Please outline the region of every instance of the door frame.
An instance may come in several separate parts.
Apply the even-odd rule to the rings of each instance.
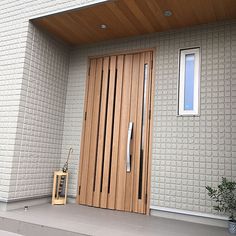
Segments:
[[[82,171],[82,161],[83,161],[81,157],[83,155],[84,147],[85,124],[87,107],[89,84],[89,70],[90,60],[92,59],[104,57],[109,56],[116,56],[126,54],[124,55],[131,54],[140,53],[144,52],[151,51],[153,56],[151,72],[152,77],[151,80],[151,94],[149,94],[150,98],[150,104],[149,108],[151,113],[150,115],[149,128],[149,135],[148,139],[149,145],[148,155],[147,186],[147,191],[146,189],[147,194],[146,215],[150,215],[150,206],[151,184],[151,175],[152,159],[152,155],[153,133],[153,116],[154,106],[155,88],[155,84],[156,80],[155,75],[155,64],[156,52],[156,48],[144,48],[146,49],[130,50],[125,50],[111,53],[103,54],[96,55],[87,57],[87,69],[86,82],[85,89],[83,114],[82,129],[80,145],[80,152],[79,161],[78,172],[79,170],[78,177],[78,181],[76,195],[76,203],[79,204],[80,182]]]

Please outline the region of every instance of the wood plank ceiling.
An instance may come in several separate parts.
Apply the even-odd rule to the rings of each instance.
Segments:
[[[32,20],[36,25],[42,28],[71,45],[77,45],[93,43],[113,39],[128,37],[181,28],[202,24],[232,19],[236,19],[236,0],[116,0],[114,1],[109,1],[99,4],[94,5],[89,7],[71,11],[64,12],[39,18]],[[172,16],[163,16],[166,9],[172,12]],[[100,29],[102,24],[106,25],[107,29]]]

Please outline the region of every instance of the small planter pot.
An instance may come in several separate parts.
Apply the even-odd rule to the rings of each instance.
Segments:
[[[236,235],[236,221],[229,221],[228,224],[228,229],[230,233],[231,234]]]

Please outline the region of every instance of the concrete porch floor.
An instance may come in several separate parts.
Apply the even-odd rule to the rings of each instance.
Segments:
[[[50,204],[40,205],[41,206],[30,207],[27,212],[22,209],[5,212],[0,212],[0,235],[9,235],[7,234],[1,234],[1,230],[9,231],[21,235],[37,236],[41,235],[46,236],[50,235],[65,236],[87,235],[102,236],[110,235],[115,236],[131,236],[136,235],[141,236],[147,236],[151,235],[160,236],[226,236],[230,235],[225,228],[204,225],[175,220],[166,219],[152,216],[147,216],[138,214],[121,212],[77,205],[75,204],[68,204],[65,206],[51,206]]]

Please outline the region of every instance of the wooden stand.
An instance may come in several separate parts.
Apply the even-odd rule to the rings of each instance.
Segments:
[[[68,172],[59,171],[55,171],[54,174],[53,188],[52,195],[52,205],[65,205],[66,203],[67,198],[68,182]],[[64,182],[63,186],[61,186],[61,183]],[[63,191],[63,195],[62,192],[62,188],[64,188]],[[64,181],[63,179],[64,177]]]

